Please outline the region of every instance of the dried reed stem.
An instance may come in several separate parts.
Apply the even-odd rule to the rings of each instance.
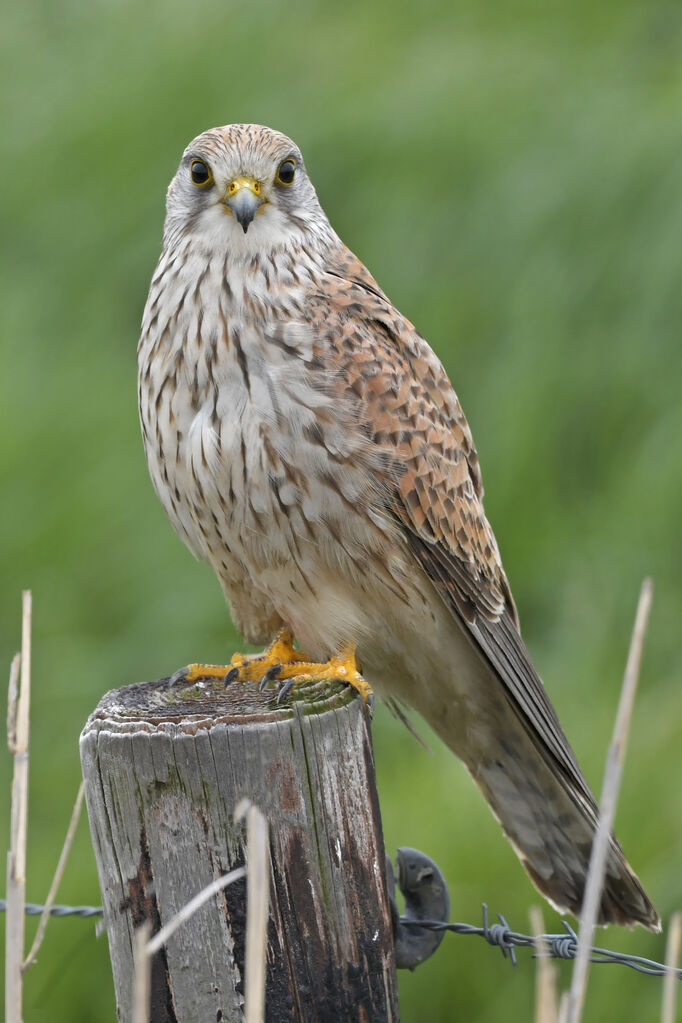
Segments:
[[[132,1019],[133,1023],[149,1023],[149,1019],[151,984],[151,958],[148,952],[148,944],[151,927],[150,921],[146,920],[135,932],[134,937],[133,960],[134,967],[133,986],[133,1004]]]
[[[85,782],[81,781],[63,846],[55,872],[41,916],[32,946],[22,966],[24,971],[35,962],[39,950],[42,943],[49,918],[66,865],[82,810],[85,788]]]
[[[678,987],[678,980],[677,969],[679,960],[680,942],[682,927],[682,915],[679,911],[674,913],[669,922],[666,950],[666,962],[667,972],[664,979],[661,1020],[661,1023],[674,1023],[676,1012],[676,1006]]]
[[[544,924],[541,909],[534,905],[530,910],[531,931],[535,938],[536,960],[537,966],[535,1000],[535,1023],[557,1023],[557,969],[551,960],[548,946],[544,938]]]
[[[152,956],[163,946],[173,933],[205,903],[212,897],[227,886],[245,875],[246,871],[245,867],[240,867],[219,878],[207,886],[195,896],[163,927],[149,941],[146,947],[147,956]]]
[[[135,931],[133,991],[133,1008],[132,1017],[133,1023],[148,1023],[149,1017],[151,982],[151,958],[164,945],[174,932],[204,904],[217,893],[246,874],[246,868],[240,867],[219,878],[207,886],[194,897],[162,928],[150,939],[151,924],[147,921]]]
[[[569,998],[569,991],[565,990],[560,997],[559,1004],[558,1023],[566,1023],[568,1014]]]
[[[22,1015],[23,987],[22,965],[25,936],[25,903],[29,749],[29,723],[31,664],[31,622],[32,600],[30,590],[22,593],[22,642],[20,662],[20,683],[18,693],[16,676],[19,662],[14,658],[10,675],[8,717],[8,744],[13,757],[13,777],[11,795],[11,823],[10,848],[7,859],[6,902],[6,942],[5,1017],[6,1023],[21,1023]]]
[[[7,741],[10,754],[13,755],[16,751],[16,726],[18,695],[18,687],[21,659],[20,653],[17,653],[12,660],[10,668],[10,673],[8,689],[7,732]]]
[[[247,931],[245,961],[245,1023],[263,1023],[265,1007],[267,929],[269,910],[270,868],[268,850],[268,829],[267,820],[257,807],[250,805],[246,813],[247,825]]]
[[[645,579],[642,585],[635,620],[612,740],[608,753],[600,804],[600,815],[592,849],[583,905],[580,917],[578,950],[569,993],[566,1023],[579,1023],[582,1017],[589,970],[591,949],[600,901],[611,834],[616,808],[627,744],[627,739],[637,685],[642,652],[651,604],[653,587],[650,579]]]

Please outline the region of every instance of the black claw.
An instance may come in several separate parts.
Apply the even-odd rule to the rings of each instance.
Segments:
[[[275,664],[268,669],[264,674],[259,685],[259,690],[263,691],[271,681],[277,680],[282,669],[282,664]]]
[[[223,683],[226,687],[235,682],[239,679],[240,671],[240,666],[233,666],[225,675],[223,679]]]
[[[281,704],[286,697],[288,696],[295,684],[295,678],[290,678],[284,682],[279,691],[276,700],[277,705]]]
[[[172,676],[169,677],[167,685],[169,689],[186,681],[186,678],[188,670],[188,665],[176,671]]]

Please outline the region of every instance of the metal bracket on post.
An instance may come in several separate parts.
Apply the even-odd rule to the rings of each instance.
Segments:
[[[441,870],[433,860],[419,850],[407,847],[400,847],[396,856],[397,882],[405,902],[405,912],[401,917],[395,898],[395,884],[393,866],[388,856],[386,857],[387,873],[397,968],[413,970],[433,954],[441,943],[444,931],[418,927],[419,921],[441,921],[445,924],[449,919],[450,904],[448,887]]]

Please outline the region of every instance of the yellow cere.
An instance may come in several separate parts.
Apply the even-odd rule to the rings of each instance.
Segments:
[[[260,196],[261,192],[261,183],[252,177],[240,176],[233,179],[228,186],[227,193],[230,196],[234,196],[243,188],[248,188],[255,196]]]

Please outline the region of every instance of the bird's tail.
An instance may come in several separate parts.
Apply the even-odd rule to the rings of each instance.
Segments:
[[[500,750],[494,760],[488,757],[469,768],[534,884],[545,897],[561,912],[569,911],[576,915],[581,912],[592,845],[596,828],[598,809],[586,783],[584,792],[578,792],[553,764],[551,768],[530,737],[526,734],[527,749],[519,748],[518,736],[512,752]],[[642,925],[654,931],[661,929],[659,916],[625,857],[613,833],[610,841],[598,920],[599,924]]]

